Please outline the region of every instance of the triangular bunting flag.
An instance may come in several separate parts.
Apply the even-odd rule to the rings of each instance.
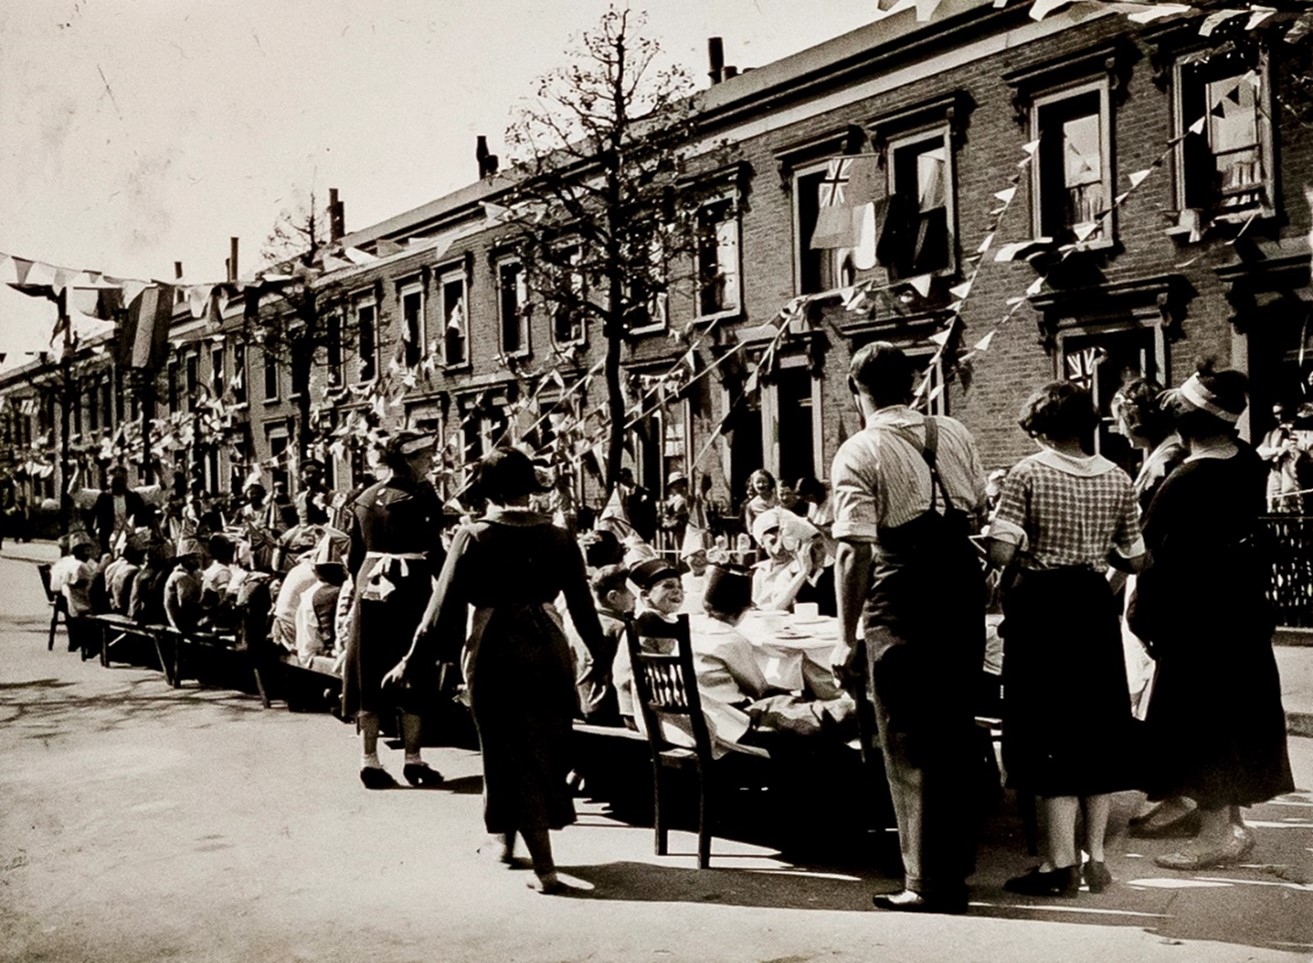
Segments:
[[[989,349],[996,332],[995,330],[991,330],[979,341],[974,345],[973,350],[976,353],[984,353]]]

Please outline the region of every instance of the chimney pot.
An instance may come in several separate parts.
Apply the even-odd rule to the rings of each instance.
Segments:
[[[724,56],[723,39],[717,36],[708,38],[709,76],[713,85],[719,83],[722,78],[722,71],[724,67]]]
[[[721,77],[722,81],[730,79],[738,75],[738,68],[732,65],[728,65],[722,68]]]
[[[344,202],[339,199],[339,192],[337,188],[329,188],[329,218],[330,242],[336,242],[346,234],[345,227]]]
[[[228,260],[228,281],[236,281],[239,273],[238,267],[239,237],[230,237],[230,256]]]

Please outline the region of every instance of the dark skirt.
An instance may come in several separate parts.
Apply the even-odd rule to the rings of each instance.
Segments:
[[[1157,648],[1157,668],[1146,719],[1153,765],[1147,768],[1145,788],[1152,799],[1186,795],[1205,808],[1261,803],[1294,788],[1287,752],[1285,715],[1282,706],[1279,676],[1268,632],[1222,622],[1209,632],[1191,632],[1188,637],[1164,638]]]
[[[390,563],[392,570],[387,576],[395,588],[384,600],[360,599],[360,592],[379,560],[368,558],[359,571],[343,670],[343,712],[350,716],[362,711],[373,713],[402,711],[418,713],[433,691],[433,672],[424,670],[403,689],[384,691],[380,681],[408,652],[430,598],[432,583],[429,565],[422,560],[407,560],[405,576],[397,562]]]
[[[1071,568],[1045,571],[1021,570],[1004,603],[1003,720],[1003,758],[1009,786],[1044,797],[1096,795],[1131,788],[1136,784],[1136,725],[1131,712],[1117,606],[1105,576],[1092,570]]]
[[[559,829],[575,821],[573,799],[567,784],[572,721],[577,704],[572,660],[567,640],[557,623],[538,605],[523,604],[494,609],[478,639],[469,682],[471,705],[480,743],[484,773],[485,826],[489,833],[500,834],[526,830]]]

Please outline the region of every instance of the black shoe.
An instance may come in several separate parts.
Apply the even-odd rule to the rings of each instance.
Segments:
[[[1006,891],[1023,895],[1038,896],[1056,896],[1066,898],[1075,898],[1078,892],[1081,880],[1081,867],[1077,864],[1072,866],[1060,868],[1045,872],[1036,867],[1021,876],[1015,877],[1006,881],[1003,887]]]
[[[360,774],[361,782],[367,789],[376,790],[397,788],[397,781],[383,768],[371,766],[361,767]]]
[[[1104,862],[1091,860],[1084,863],[1082,874],[1090,892],[1096,894],[1102,892],[1114,881]]]
[[[957,897],[933,896],[929,897],[911,890],[903,890],[893,894],[877,895],[872,897],[872,903],[877,909],[907,912],[946,914],[964,914],[967,910],[967,901],[965,895]]]
[[[403,776],[412,787],[421,788],[435,788],[443,784],[443,777],[441,773],[427,765],[427,763],[421,763],[406,764],[403,769]]]

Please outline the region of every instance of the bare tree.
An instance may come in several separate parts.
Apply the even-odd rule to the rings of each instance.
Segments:
[[[568,356],[589,319],[599,321],[605,342],[604,376],[609,426],[605,481],[608,489],[614,487],[621,465],[626,410],[620,375],[621,348],[634,330],[651,325],[676,285],[690,285],[695,276],[699,213],[711,190],[689,176],[684,155],[694,141],[692,83],[683,68],[663,65],[660,44],[641,35],[645,16],[613,6],[595,27],[576,40],[567,65],[543,76],[505,135],[515,166],[508,176],[512,185],[497,201],[517,243],[531,297],[549,312],[557,351]],[[714,167],[718,148],[699,159],[701,168]]]
[[[259,288],[248,289],[244,326],[247,341],[259,344],[263,352],[289,368],[297,409],[296,443],[299,455],[305,457],[317,439],[312,417],[311,373],[317,365],[328,364],[334,354],[339,358],[349,341],[343,329],[346,319],[336,312],[339,306],[332,294],[315,284],[323,273],[323,256],[336,239],[331,227],[335,211],[319,203],[313,190],[304,204],[282,211],[260,253],[268,266],[264,275],[272,281]],[[264,293],[276,292],[278,299],[265,302],[266,310],[260,310]]]

